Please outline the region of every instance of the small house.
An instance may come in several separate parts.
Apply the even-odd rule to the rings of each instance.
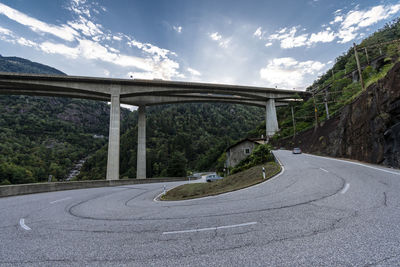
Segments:
[[[251,154],[255,147],[259,145],[260,144],[266,144],[266,140],[263,138],[254,139],[246,138],[232,145],[226,149],[226,167],[235,167],[240,161],[244,159]]]

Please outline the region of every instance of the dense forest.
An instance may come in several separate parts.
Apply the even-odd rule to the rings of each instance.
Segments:
[[[146,107],[147,123],[146,127],[147,141],[147,177],[171,177],[184,176],[189,171],[199,171],[214,170],[221,167],[221,163],[218,159],[228,146],[240,139],[246,137],[248,132],[252,130],[265,119],[265,111],[261,108],[229,104],[199,104],[181,104]],[[120,171],[121,177],[136,178],[137,142],[137,112],[132,112],[125,122],[133,126],[121,135],[121,148]],[[84,164],[79,179],[104,179],[106,170],[107,148],[103,147]]]
[[[313,83],[306,91],[316,91],[315,100],[319,124],[328,118],[327,117],[324,102],[327,102],[330,115],[340,114],[342,107],[354,100],[363,91],[358,76],[356,60],[353,47],[350,47],[348,51],[336,59],[334,66]],[[400,17],[390,23],[388,23],[380,30],[372,34],[361,42],[357,47],[357,51],[362,68],[362,76],[365,84],[365,88],[385,76],[398,60],[400,53],[400,42],[396,41],[400,39]],[[312,97],[304,102],[293,105],[297,132],[307,129],[315,125],[314,102]],[[273,138],[277,139],[293,135],[294,131],[291,111],[290,107],[283,107],[278,109],[278,118],[281,131]],[[263,129],[261,126],[256,133],[261,133]]]
[[[92,138],[95,134],[99,136],[107,136],[109,119],[109,108],[107,103],[95,101],[49,97],[16,96],[0,95],[0,184],[11,184],[47,181],[50,174],[56,180],[63,180],[77,161],[82,159],[103,146],[106,142],[106,138]],[[34,73],[66,75],[53,68],[21,58],[0,56],[0,71],[7,72]]]

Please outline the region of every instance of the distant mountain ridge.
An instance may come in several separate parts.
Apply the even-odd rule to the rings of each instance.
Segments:
[[[34,62],[31,61],[23,58],[15,57],[4,57],[0,54],[0,71],[3,72],[25,73],[40,74],[49,74],[66,75],[66,74],[52,67],[42,64]]]

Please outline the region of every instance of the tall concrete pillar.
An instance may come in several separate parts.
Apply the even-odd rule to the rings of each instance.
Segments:
[[[119,171],[120,137],[120,87],[111,87],[111,95],[110,118],[109,135],[108,154],[107,169],[107,173],[106,180],[119,180]]]
[[[273,99],[269,99],[266,104],[266,134],[267,138],[270,138],[271,137],[279,130],[277,118],[275,104],[275,100]]]
[[[139,106],[138,111],[138,138],[137,159],[137,179],[145,179],[146,177],[146,118],[145,111],[146,107],[143,105],[144,106]]]

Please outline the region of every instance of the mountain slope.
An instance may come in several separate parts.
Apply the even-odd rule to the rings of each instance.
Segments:
[[[348,51],[335,59],[336,64],[312,84],[307,90],[319,90],[315,97],[317,112],[319,121],[323,121],[327,118],[324,102],[325,97],[327,97],[330,115],[341,112],[343,107],[359,96],[362,90],[359,80],[355,56],[353,47],[350,47]],[[392,68],[399,58],[400,52],[400,42],[396,41],[400,39],[400,18],[398,18],[362,41],[358,46],[358,54],[362,69],[362,74],[364,82],[367,87],[381,78]],[[311,98],[302,103],[298,103],[294,105],[297,132],[313,127],[315,123],[315,119],[313,99]],[[275,138],[281,138],[293,135],[292,117],[290,108],[284,107],[278,110],[278,115],[279,125],[282,130]],[[364,52],[367,47],[367,53]]]
[[[201,104],[182,104],[148,107],[146,111],[147,115],[147,177],[172,176],[186,175],[186,170],[196,170],[201,171],[215,169],[222,163],[218,160],[220,156],[229,145],[238,140],[247,136],[247,132],[254,128],[265,119],[265,110],[261,108],[229,104],[211,104],[207,103]],[[121,160],[120,171],[121,177],[136,178],[137,142],[137,112],[133,112],[127,120],[132,127],[121,135]],[[84,164],[80,179],[104,179],[107,154],[106,148],[103,148]]]
[[[108,136],[109,106],[103,102],[74,99],[50,97],[18,96],[0,95],[0,183],[21,183],[47,181],[50,174],[57,179],[64,179],[76,161],[84,158],[104,145],[107,139],[93,138],[94,134]],[[0,71],[7,72],[34,73],[65,75],[64,73],[48,66],[17,57],[0,57]]]

